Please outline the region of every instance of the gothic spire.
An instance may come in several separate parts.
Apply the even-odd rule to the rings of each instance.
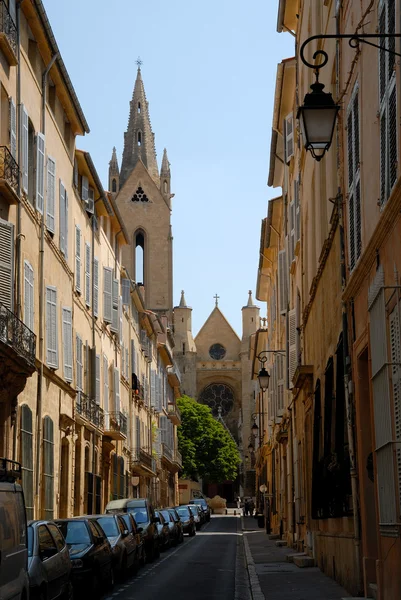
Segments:
[[[249,307],[253,307],[255,306],[253,302],[252,296],[252,292],[250,289],[248,293],[249,294],[248,299],[247,306]]]
[[[117,155],[115,146],[114,148],[113,146],[112,156],[111,159],[109,163],[110,170],[113,172],[117,172],[119,171]]]
[[[154,136],[152,131],[147,100],[141,73],[140,64],[138,64],[138,69],[132,99],[130,102],[130,110],[127,130],[124,135],[124,146],[122,163],[120,177],[120,188],[124,184],[139,159],[141,159],[155,183],[159,185],[159,175],[156,156]]]
[[[181,297],[179,305],[179,308],[187,308],[187,306],[184,294],[184,290],[182,290],[181,293]]]
[[[161,177],[166,176],[170,176],[170,164],[168,159],[167,152],[166,148],[164,148],[163,156],[160,173]]]
[[[113,147],[112,155],[111,159],[109,163],[109,185],[108,190],[115,194],[119,192],[119,169],[117,156],[115,147]]]

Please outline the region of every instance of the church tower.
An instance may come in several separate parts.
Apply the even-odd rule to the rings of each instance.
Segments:
[[[192,308],[188,307],[185,300],[184,291],[182,291],[179,306],[174,308],[174,336],[175,342],[174,357],[179,367],[181,374],[181,379],[182,383],[181,387],[183,394],[196,398],[196,347],[192,333]]]
[[[154,135],[151,126],[148,103],[146,97],[140,66],[138,69],[129,111],[128,128],[124,135],[124,145],[118,192],[116,202],[132,242],[122,250],[122,258],[130,276],[135,282],[143,284],[146,304],[149,309],[161,315],[167,315],[171,323],[173,306],[172,259],[171,200],[171,180],[170,167],[166,150],[164,152],[160,175],[156,156]]]
[[[109,163],[109,177],[108,190],[114,194],[118,193],[119,189],[119,177],[120,179],[119,172],[118,161],[115,147],[113,147],[112,155],[111,159]]]

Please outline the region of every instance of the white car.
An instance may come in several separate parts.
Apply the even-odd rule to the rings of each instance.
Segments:
[[[199,531],[201,527],[203,518],[202,520],[201,508],[197,505],[193,504],[189,504],[188,507],[192,514],[193,515],[196,528],[197,531]]]

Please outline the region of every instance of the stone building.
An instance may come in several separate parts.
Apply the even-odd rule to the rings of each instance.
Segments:
[[[182,380],[182,393],[194,398],[199,402],[208,405],[216,418],[221,417],[238,446],[242,459],[243,469],[237,482],[229,482],[219,485],[209,485],[205,491],[210,497],[218,494],[232,502],[236,494],[254,496],[254,465],[246,461],[251,434],[251,415],[254,411],[254,384],[251,380],[251,364],[249,358],[249,339],[259,326],[259,308],[254,305],[250,291],[247,305],[242,308],[242,339],[238,336],[221,311],[216,297],[215,307],[194,339],[192,332],[191,309],[186,303],[183,291],[179,306],[174,308],[174,326],[176,345],[174,352],[175,359],[180,369]]]

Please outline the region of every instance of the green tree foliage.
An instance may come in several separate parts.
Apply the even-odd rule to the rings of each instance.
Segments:
[[[188,396],[184,396],[177,401],[182,417],[182,423],[178,430],[178,444],[183,460],[183,470],[182,477],[196,480],[200,477],[211,482],[219,483],[236,479],[237,470],[240,459],[237,447],[229,433],[220,422],[213,418],[210,408],[197,402]]]

